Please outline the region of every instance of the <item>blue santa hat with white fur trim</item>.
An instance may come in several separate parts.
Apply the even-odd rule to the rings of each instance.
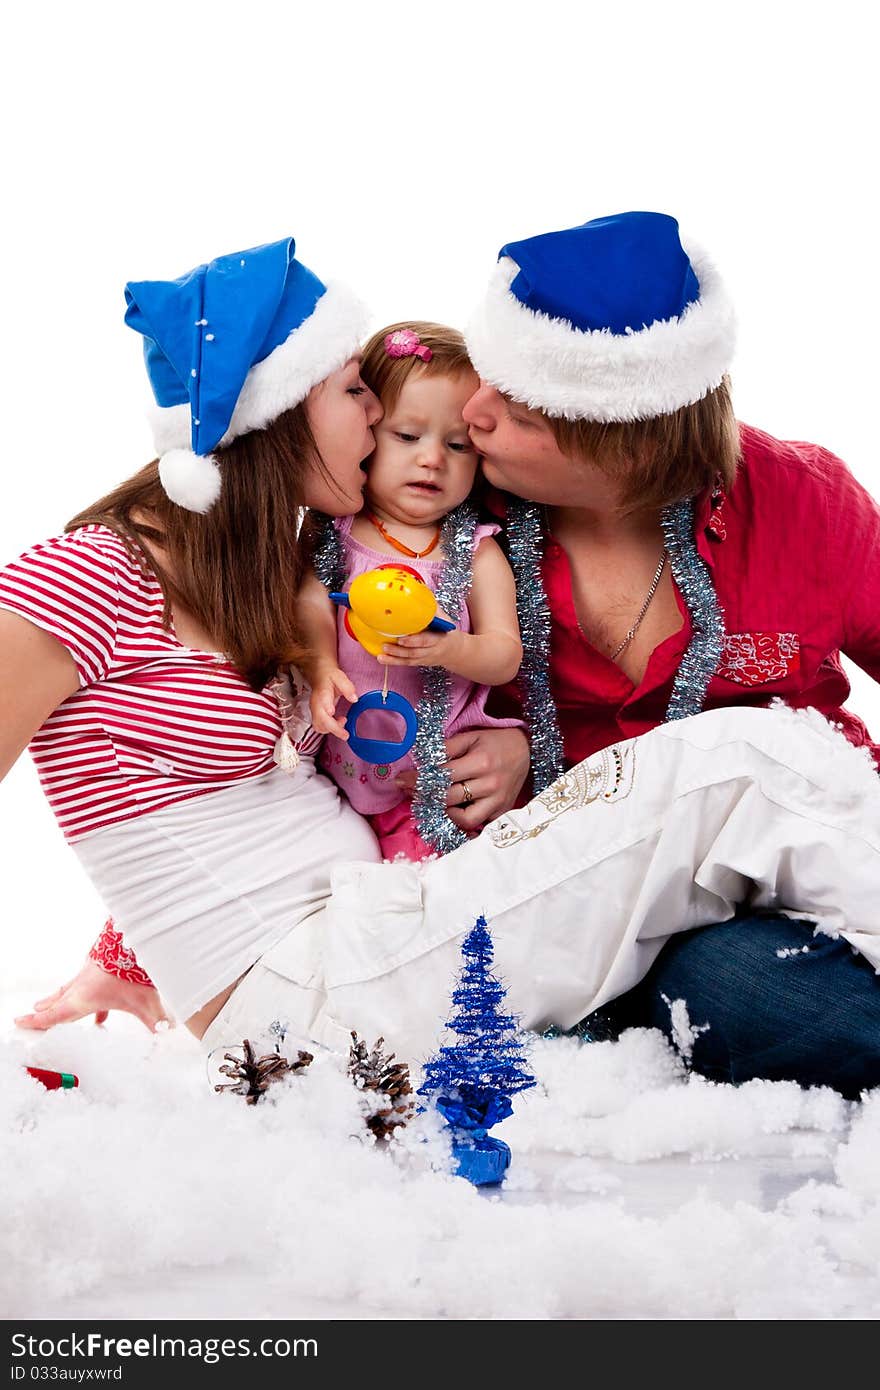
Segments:
[[[611,422],[640,420],[668,414],[697,401],[719,385],[733,358],[735,321],[731,303],[711,262],[697,246],[682,244],[676,219],[654,212],[629,212],[504,245],[486,296],[465,333],[469,355],[480,376],[513,399],[553,417]]]
[[[356,353],[367,328],[367,312],[349,290],[337,284],[326,285],[294,257],[295,241],[289,238],[212,260],[175,280],[131,282],[126,286],[126,323],[144,337],[144,355],[155,402],[151,419],[162,484],[169,498],[190,511],[207,512],[219,496],[222,478],[212,451],[241,435],[264,427],[305,398],[311,389]]]

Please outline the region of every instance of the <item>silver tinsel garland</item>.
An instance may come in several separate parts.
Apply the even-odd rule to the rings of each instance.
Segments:
[[[694,513],[692,500],[687,499],[663,509],[662,527],[672,575],[691,616],[693,633],[676,675],[665,718],[669,721],[681,719],[699,713],[702,709],[708,687],[721,659],[725,631],[723,613],[717,600],[709,570],[697,549],[694,537]]]
[[[563,746],[555,704],[550,690],[549,661],[551,618],[541,573],[541,562],[544,545],[543,508],[537,504],[518,500],[508,502],[507,521],[508,554],[516,582],[517,610],[523,649],[523,657],[518,679],[522,693],[524,712],[530,730],[533,791],[536,796],[559,777],[564,769]]]
[[[518,500],[509,502],[506,527],[509,557],[516,581],[517,609],[523,647],[519,680],[530,737],[534,795],[540,793],[564,771],[563,743],[549,677],[551,616],[541,574],[544,539],[544,510],[539,504]],[[665,718],[669,722],[699,713],[723,651],[724,621],[709,570],[697,550],[693,529],[693,500],[687,499],[664,509],[662,527],[672,575],[691,615],[693,633],[676,675]],[[464,843],[467,837],[446,815],[445,794],[451,781],[445,765],[445,730],[450,708],[449,674],[442,667],[424,668],[423,694],[417,710],[418,731],[412,754],[418,771],[413,812],[421,837],[442,855]],[[472,583],[473,540],[478,517],[470,503],[464,502],[445,519],[440,542],[445,560],[436,590],[439,605],[457,622]],[[345,583],[344,558],[333,519],[314,513],[317,535],[313,564],[318,577],[328,589],[342,589]]]
[[[329,592],[339,592],[343,590],[346,580],[344,557],[338,533],[332,517],[313,510],[311,518],[315,533],[315,540],[312,563],[316,576]]]
[[[549,640],[551,619],[541,572],[544,538],[543,507],[519,500],[508,504],[507,527],[510,560],[516,579],[518,613],[523,645],[523,660],[519,677],[525,714],[530,728],[533,782],[536,795],[564,771],[563,745],[549,679]],[[700,713],[710,681],[720,661],[725,631],[723,613],[717,601],[709,570],[698,551],[694,537],[693,499],[687,499],[663,509],[662,528],[672,574],[692,618],[693,633],[676,675],[665,717],[666,722]]]
[[[413,751],[417,777],[413,808],[413,816],[422,839],[439,854],[445,854],[466,842],[467,835],[450,820],[446,812],[445,796],[451,780],[446,766],[446,727],[449,719],[451,698],[449,673],[442,667],[423,667],[423,693],[417,709],[417,733]],[[440,545],[444,559],[436,587],[437,604],[457,624],[472,585],[474,535],[478,522],[477,510],[465,500],[446,517],[441,534]]]

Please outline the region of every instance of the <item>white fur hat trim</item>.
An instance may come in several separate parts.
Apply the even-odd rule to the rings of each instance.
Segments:
[[[605,329],[582,331],[565,321],[528,308],[509,289],[520,268],[507,256],[497,266],[484,301],[471,320],[465,334],[469,355],[479,375],[506,395],[552,417],[617,422],[654,418],[695,402],[719,385],[733,358],[736,328],[733,308],[714,266],[700,248],[684,243],[700,288],[700,298],[686,308],[680,317],[655,322],[640,330],[617,334]]]
[[[358,352],[369,325],[369,314],[361,302],[343,284],[331,283],[318,301],[312,314],[247,375],[228,428],[220,442],[220,447],[253,430],[264,428],[285,411],[300,403],[314,387]],[[155,447],[160,455],[174,449],[187,449],[191,443],[191,412],[188,403],[164,408],[153,404],[149,412]]]

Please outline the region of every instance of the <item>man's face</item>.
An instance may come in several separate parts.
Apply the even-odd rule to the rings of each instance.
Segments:
[[[482,467],[487,481],[493,486],[519,497],[552,506],[569,505],[575,502],[580,466],[560,451],[550,427],[542,413],[511,401],[490,385],[481,382],[480,387],[468,401],[462,412],[473,445],[482,458]]]

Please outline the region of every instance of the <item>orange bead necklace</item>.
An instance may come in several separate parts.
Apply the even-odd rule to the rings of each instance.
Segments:
[[[441,537],[442,525],[438,526],[432,539],[427,547],[420,551],[414,550],[390,534],[382,522],[369,511],[365,509],[363,515],[379,532],[383,537],[394,549],[410,558],[422,558],[430,554],[437,546]]]

